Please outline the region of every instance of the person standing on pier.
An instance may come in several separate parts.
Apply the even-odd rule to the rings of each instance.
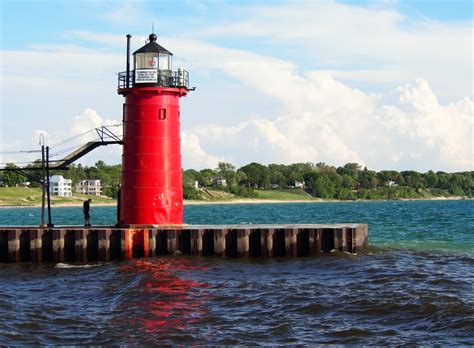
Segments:
[[[88,200],[84,201],[83,206],[84,221],[85,220],[84,226],[87,227],[91,226],[90,221],[90,213],[92,210],[90,207],[91,199],[89,198]]]

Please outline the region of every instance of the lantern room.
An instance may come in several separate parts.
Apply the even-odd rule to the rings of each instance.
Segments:
[[[189,88],[189,77],[188,73],[185,69],[180,68],[176,71],[172,71],[172,53],[157,43],[157,35],[153,33],[149,35],[149,42],[145,45],[137,50],[133,54],[133,65],[130,72],[129,55],[129,41],[132,35],[127,35],[127,72],[119,73],[119,90],[125,88],[154,87]]]
[[[133,53],[134,57],[134,65],[135,71],[139,71],[145,69],[172,70],[172,53],[160,45],[156,42],[157,38],[156,34],[149,34],[149,43],[144,46]]]

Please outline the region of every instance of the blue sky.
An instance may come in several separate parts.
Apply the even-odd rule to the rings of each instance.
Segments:
[[[1,20],[1,117],[0,162],[4,163],[20,159],[5,152],[35,148],[39,132],[46,133],[50,144],[92,127],[120,122],[122,98],[116,94],[116,73],[124,68],[125,34],[133,34],[133,48],[140,47],[150,32],[153,22],[161,44],[174,53],[174,67],[185,66],[190,72],[191,82],[198,89],[182,100],[182,140],[184,168],[214,167],[218,161],[230,161],[240,166],[253,161],[265,163],[323,162],[337,166],[356,161],[374,169],[471,170],[473,166],[473,106],[472,35],[473,1],[315,1],[20,1],[0,0]],[[92,165],[98,158],[110,163],[120,163],[120,148],[104,148],[84,158],[83,163]]]
[[[263,4],[271,5],[285,3],[281,1],[144,1],[81,1],[61,0],[47,1],[1,0],[2,28],[2,45],[3,49],[22,48],[29,42],[62,42],[61,38],[64,31],[76,29],[104,32],[142,31],[146,32],[150,31],[152,23],[133,22],[125,23],[119,20],[104,20],[108,15],[112,14],[123,4],[130,3],[144,11],[155,14],[156,28],[164,35],[168,36],[175,34],[183,36],[196,25],[200,26],[209,23],[222,23],[239,17],[238,8],[243,5],[248,6]],[[408,22],[421,19],[436,20],[448,22],[471,21],[473,16],[473,2],[469,0],[413,0],[397,1],[345,0],[339,2],[351,5],[378,8],[392,8],[397,10],[405,16]],[[232,47],[238,47],[239,43],[233,42]]]

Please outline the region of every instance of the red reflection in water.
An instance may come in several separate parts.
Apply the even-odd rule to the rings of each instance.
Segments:
[[[125,304],[126,307],[138,308],[143,311],[138,315],[134,313],[126,320],[133,324],[134,330],[142,330],[148,334],[158,334],[178,330],[186,330],[190,324],[203,320],[207,313],[204,304],[210,297],[199,290],[209,287],[206,283],[202,283],[189,279],[182,278],[177,274],[191,272],[201,272],[206,271],[207,267],[200,265],[195,260],[182,258],[164,258],[151,261],[147,260],[133,260],[131,264],[121,267],[122,272],[144,273],[144,279],[140,285],[141,290],[138,303]]]

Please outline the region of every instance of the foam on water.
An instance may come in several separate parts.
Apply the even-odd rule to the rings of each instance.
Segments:
[[[66,269],[83,268],[100,267],[104,265],[104,263],[85,264],[73,264],[57,263],[54,267],[58,269]]]

